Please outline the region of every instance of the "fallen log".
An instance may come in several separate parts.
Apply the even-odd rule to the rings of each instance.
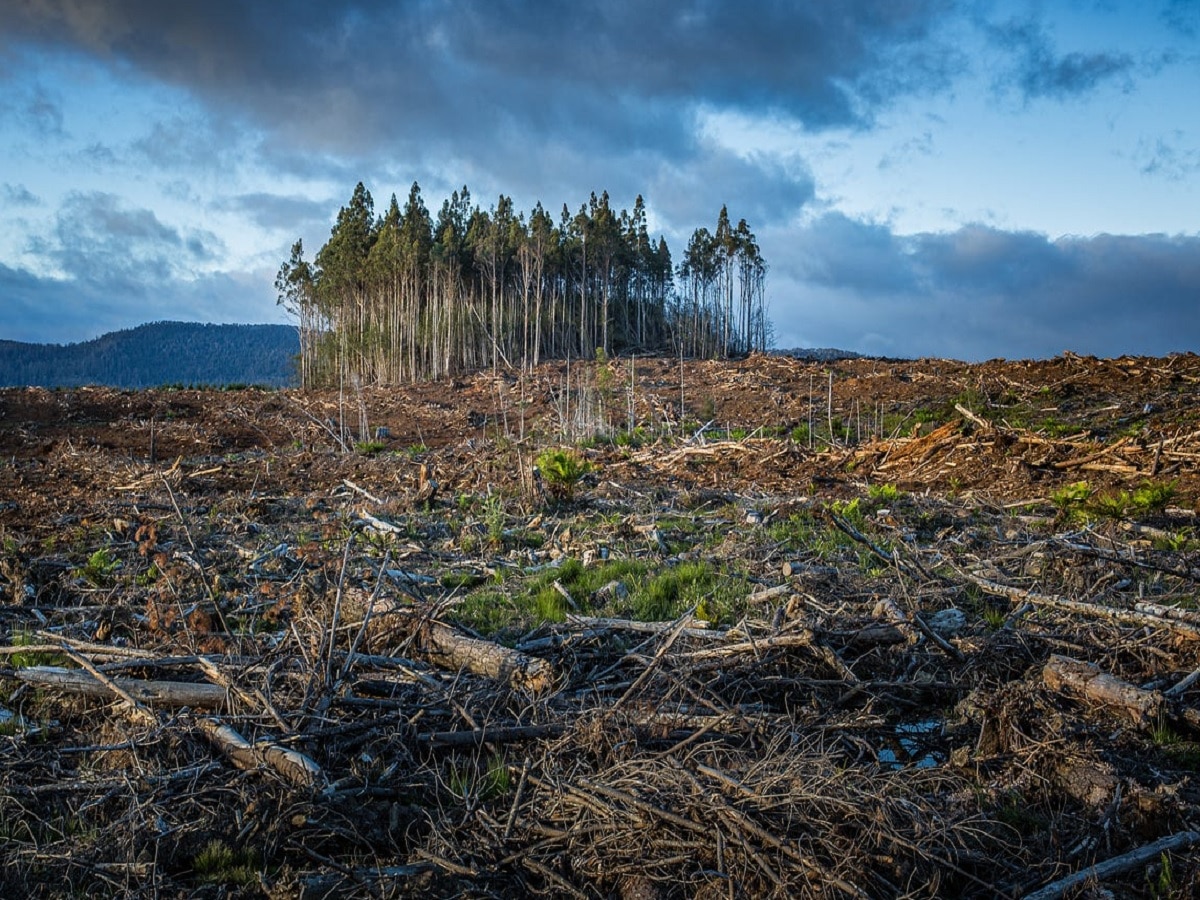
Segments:
[[[1043,680],[1050,689],[1070,693],[1111,709],[1130,718],[1138,728],[1143,728],[1153,725],[1163,708],[1163,695],[1159,692],[1142,689],[1102,671],[1095,664],[1055,654],[1050,656],[1043,670]]]
[[[172,707],[218,708],[226,702],[228,694],[225,689],[213,684],[121,678],[111,678],[112,682],[137,702]],[[93,696],[114,696],[112,689],[93,675],[81,669],[70,669],[54,666],[33,666],[14,670],[14,677],[21,681],[43,687],[50,687],[69,693]]]
[[[432,662],[447,668],[459,668],[506,683],[515,688],[540,693],[552,687],[554,680],[554,670],[548,661],[495,643],[464,635],[453,628],[440,622],[428,622],[422,628],[419,646],[424,656]]]
[[[456,670],[461,669],[506,683],[515,688],[540,693],[552,687],[555,677],[554,669],[548,661],[496,643],[469,636],[451,626],[423,615],[411,606],[405,606],[389,598],[377,598],[367,607],[372,623],[373,640],[377,642],[382,635],[407,632],[411,636],[414,652],[429,662],[441,667]]]
[[[1089,867],[1051,883],[1025,896],[1025,900],[1057,900],[1075,888],[1120,874],[1160,858],[1162,854],[1173,850],[1184,849],[1200,842],[1200,831],[1185,831],[1164,838],[1121,855]]]
[[[305,754],[264,741],[252,744],[230,726],[211,719],[199,719],[196,725],[203,735],[239,768],[248,771],[253,771],[265,766],[274,770],[298,787],[311,788],[324,780],[324,775],[319,765]]]

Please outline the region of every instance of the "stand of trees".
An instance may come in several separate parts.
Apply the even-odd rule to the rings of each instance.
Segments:
[[[533,366],[543,359],[648,351],[677,352],[695,356],[733,355],[767,348],[769,335],[764,289],[766,266],[745,219],[733,226],[723,207],[714,233],[698,228],[676,273],[666,241],[649,237],[644,200],[639,195],[632,211],[613,211],[607,193],[592,197],[572,216],[565,203],[557,223],[539,202],[527,217],[503,194],[489,210],[473,204],[466,186],[446,199],[435,219],[427,209],[415,182],[402,207],[394,194],[384,215],[376,217],[371,193],[360,182],[313,261],[306,261],[302,242],[297,240],[275,279],[280,303],[297,319],[300,335],[299,377],[305,387],[348,379],[386,383],[435,378],[488,366]]]

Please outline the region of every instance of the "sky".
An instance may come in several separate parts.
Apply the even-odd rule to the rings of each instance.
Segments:
[[[1103,356],[1200,351],[1200,0],[686,0],[395,0],[166,3],[156,0],[0,0],[0,339],[67,343],[148,321],[283,322],[273,278],[297,237],[313,255],[360,180],[381,209],[416,180],[431,211],[464,183],[485,208],[503,192],[521,209],[578,207],[606,189],[618,209],[644,195],[652,231],[665,236],[678,262],[694,228],[714,228],[722,204],[754,230],[769,268],[766,288],[776,347],[834,347],[897,357],[1046,358],[1066,351]]]

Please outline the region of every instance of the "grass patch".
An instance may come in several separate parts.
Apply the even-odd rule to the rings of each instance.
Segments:
[[[206,844],[193,860],[193,870],[198,881],[203,884],[233,884],[247,887],[259,884],[259,865],[253,852],[245,848],[234,849],[220,839],[214,839]]]

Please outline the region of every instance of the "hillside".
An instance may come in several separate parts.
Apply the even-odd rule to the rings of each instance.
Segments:
[[[89,384],[134,389],[174,384],[203,385],[251,384],[282,386],[291,383],[299,342],[295,328],[284,325],[221,325],[175,322],[157,322],[107,334],[89,341],[64,345],[0,341],[0,386],[74,387]]]

